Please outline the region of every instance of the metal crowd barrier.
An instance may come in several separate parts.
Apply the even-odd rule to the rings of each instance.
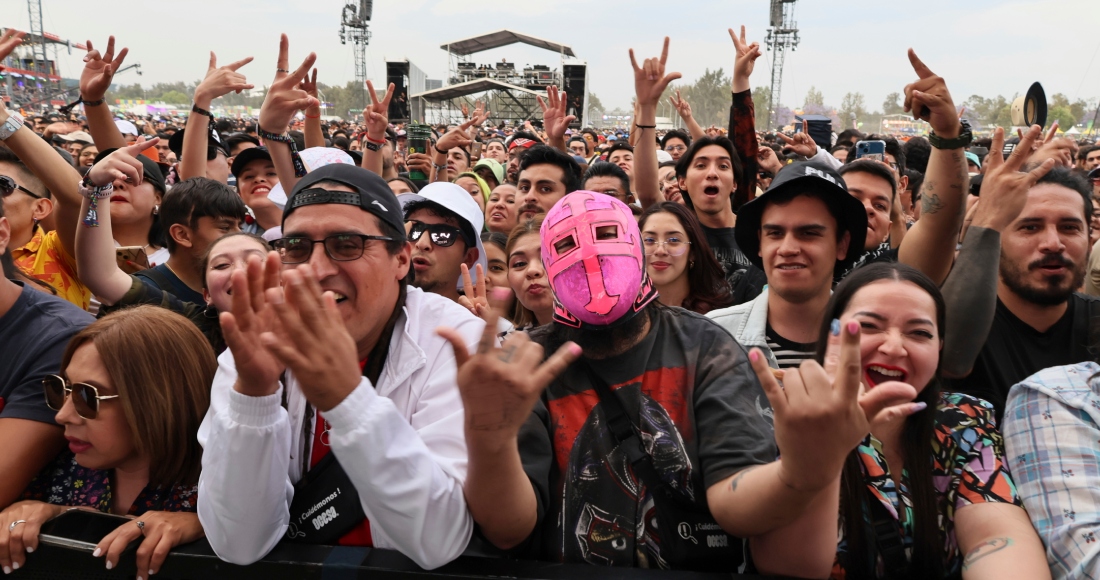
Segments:
[[[719,574],[602,567],[464,556],[438,569],[426,571],[398,552],[381,549],[323,546],[282,543],[263,559],[249,566],[238,566],[218,560],[205,539],[173,550],[153,580],[272,580],[281,579],[326,580],[381,579],[408,580],[507,579],[526,580],[729,580],[731,574]],[[91,554],[104,529],[110,530],[119,523],[115,516],[79,511],[66,513],[64,525],[44,525],[39,548],[27,557],[26,565],[6,578],[17,580],[112,580],[135,577],[134,543],[124,554],[118,566],[106,571],[103,558],[93,558]],[[738,578],[759,578],[753,575]]]

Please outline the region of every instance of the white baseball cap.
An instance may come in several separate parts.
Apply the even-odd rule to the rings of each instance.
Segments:
[[[131,121],[120,119],[116,119],[115,122],[117,129],[124,135],[139,136],[139,132],[136,126]]]
[[[470,273],[473,283],[477,284],[476,265],[480,264],[484,273],[488,272],[486,252],[480,237],[484,224],[484,215],[480,207],[468,191],[453,183],[447,182],[433,182],[421,189],[419,193],[402,195],[398,197],[403,209],[416,202],[427,201],[438,205],[456,214],[472,228],[477,249],[479,254],[474,268],[470,268]],[[461,276],[457,282],[457,286],[461,291],[462,286]]]

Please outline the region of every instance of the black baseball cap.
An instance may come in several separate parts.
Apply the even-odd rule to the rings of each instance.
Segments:
[[[741,207],[738,212],[735,233],[736,242],[744,254],[757,267],[763,270],[763,262],[759,254],[760,246],[759,235],[763,213],[770,199],[775,199],[780,193],[818,193],[836,220],[839,230],[850,232],[850,240],[847,254],[843,261],[838,261],[837,268],[845,268],[853,263],[863,254],[867,230],[867,214],[863,203],[850,194],[842,177],[828,165],[818,162],[804,161],[789,165],[780,170],[766,191]]]
[[[208,159],[212,159],[210,152],[211,148],[217,148],[224,152],[227,157],[229,156],[228,150],[221,140],[216,130],[211,127],[208,133],[208,141],[207,145],[208,151]],[[181,129],[173,134],[168,140],[169,149],[175,153],[178,157],[182,157],[182,152],[185,130]]]
[[[164,174],[159,163],[143,154],[139,154],[136,158],[143,166],[143,175],[145,179],[150,181],[157,190],[163,195],[167,192]],[[119,148],[110,148],[100,152],[95,158],[93,164],[98,162],[118,149]]]
[[[322,204],[340,204],[356,206],[374,215],[398,232],[401,241],[405,241],[406,234],[402,206],[384,179],[372,172],[363,168],[341,163],[333,163],[319,168],[309,173],[297,182],[292,191],[285,206],[282,220],[284,227],[287,217],[296,209],[304,206]],[[331,181],[345,185],[356,192],[328,191],[314,186],[322,181]]]
[[[231,167],[231,171],[234,176],[239,176],[247,165],[252,162],[258,160],[264,160],[271,161],[271,157],[266,147],[251,147],[240,151],[234,159]]]

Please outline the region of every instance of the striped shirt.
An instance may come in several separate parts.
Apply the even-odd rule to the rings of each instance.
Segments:
[[[780,370],[799,366],[805,360],[812,359],[816,350],[816,343],[799,343],[788,340],[775,332],[769,324],[766,328],[766,339],[767,345],[774,355]]]

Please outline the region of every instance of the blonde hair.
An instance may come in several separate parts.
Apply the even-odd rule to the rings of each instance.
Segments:
[[[133,437],[135,449],[149,459],[149,483],[155,487],[193,485],[198,481],[202,450],[197,440],[197,431],[209,405],[209,392],[217,366],[216,357],[209,343],[195,325],[185,317],[160,307],[141,305],[113,313],[93,323],[72,338],[60,363],[63,370],[67,368],[76,349],[89,342],[95,346],[116,390]]]

